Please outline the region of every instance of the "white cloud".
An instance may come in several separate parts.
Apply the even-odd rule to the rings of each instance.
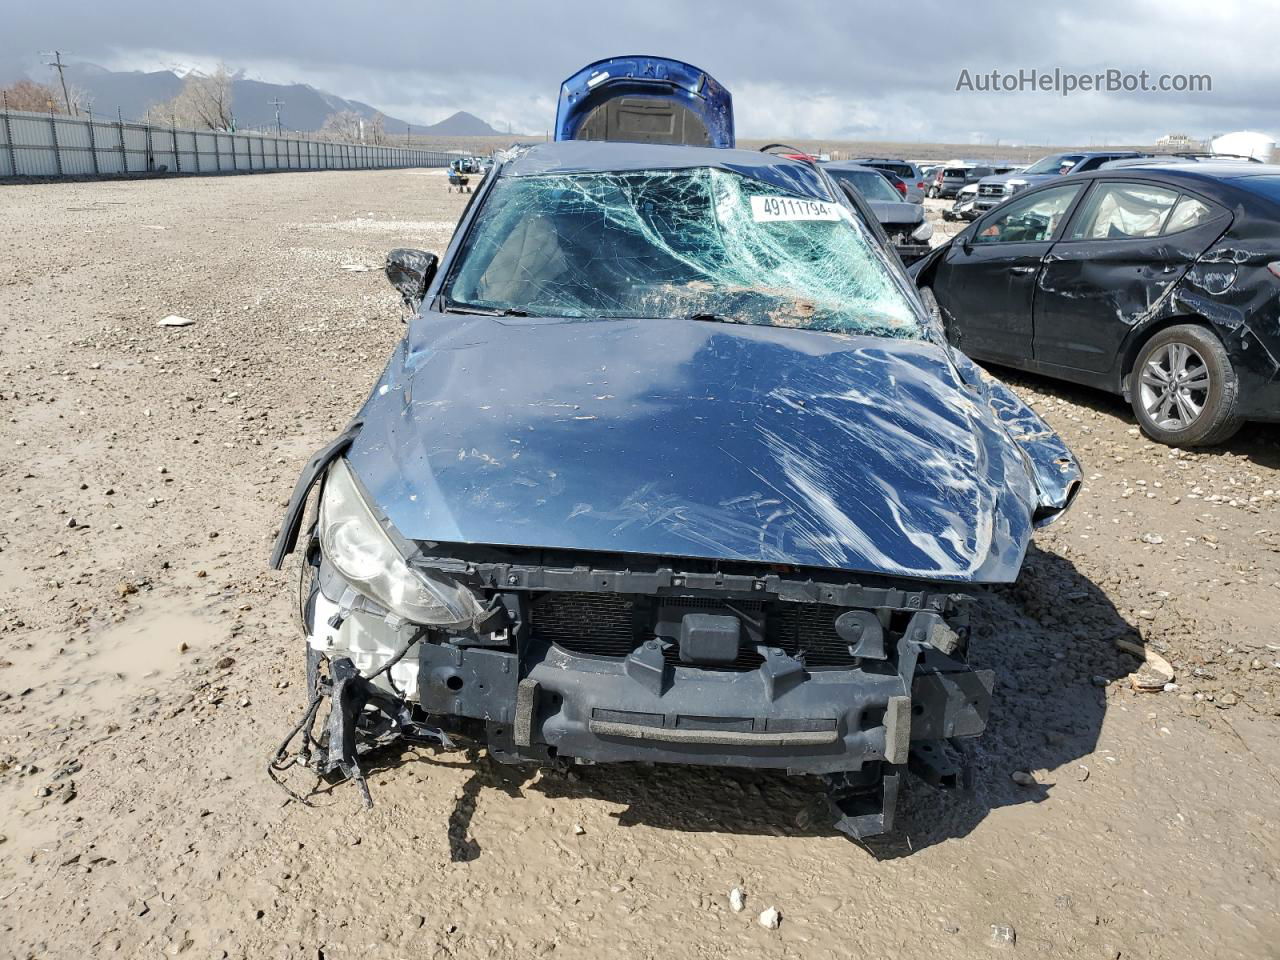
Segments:
[[[650,0],[644,5],[598,5],[587,12],[569,0],[470,0],[464,29],[451,30],[447,18],[391,0],[364,0],[359,4],[329,0],[221,0],[218,5],[173,5],[171,0],[126,0],[127,12],[85,0],[67,0],[60,9],[57,43],[80,59],[112,66],[209,68],[220,59],[261,79],[304,82],[424,125],[462,108],[498,125],[538,134],[551,126],[559,81],[590,60],[635,48],[678,57],[705,67],[733,91],[741,136],[965,141],[975,129],[987,138],[1031,142],[1143,142],[1174,129],[1203,134],[1244,127],[1275,131],[1274,92],[1280,85],[1280,59],[1274,55],[1274,10],[1242,0],[1133,0],[1074,0],[1069,4],[1028,4],[1023,0],[994,0],[962,11],[952,0],[918,0],[909,8],[869,8],[839,0],[793,0],[784,8],[726,0]],[[956,94],[958,72],[1055,68],[1076,72],[1104,70],[1210,74],[1213,93],[1197,96]],[[0,40],[0,66],[52,45],[46,11],[28,6],[8,12]]]
[[[745,138],[788,137],[799,139],[842,138],[877,138],[891,125],[881,111],[850,99],[847,95],[828,92],[810,92],[802,88],[771,83],[745,82],[731,89],[734,99],[735,123],[738,135]]]

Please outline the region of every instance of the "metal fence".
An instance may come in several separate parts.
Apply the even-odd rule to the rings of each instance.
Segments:
[[[186,174],[336,169],[340,170],[408,167],[446,167],[453,155],[416,148],[334,142],[246,133],[198,131],[133,122],[71,117],[63,115],[0,110],[0,177],[114,176],[162,172]]]

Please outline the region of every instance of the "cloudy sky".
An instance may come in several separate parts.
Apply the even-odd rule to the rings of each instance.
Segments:
[[[453,5],[340,0],[224,0],[182,5],[171,0],[65,1],[54,17],[38,3],[9,7],[0,34],[0,77],[38,64],[37,52],[58,48],[73,57],[116,69],[211,65],[220,60],[265,81],[308,83],[415,123],[431,123],[461,108],[517,132],[539,133],[551,126],[559,82],[586,62],[619,54],[652,53],[689,60],[716,76],[734,95],[739,136],[959,142],[1140,143],[1175,130],[1200,136],[1245,128],[1280,134],[1275,92],[1280,86],[1274,8],[1230,0],[1073,0],[1059,5],[1022,2],[869,4],[838,0],[791,0],[787,3],[655,0],[622,4],[472,0]],[[1193,93],[1076,93],[956,91],[961,75],[1056,69],[1074,73],[1208,74],[1213,90]]]

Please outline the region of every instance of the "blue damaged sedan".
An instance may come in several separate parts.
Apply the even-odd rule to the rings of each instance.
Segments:
[[[388,255],[388,275],[414,312],[383,373],[346,431],[311,460],[297,484],[272,559],[300,550],[310,697],[306,715],[272,762],[273,775],[301,757],[316,773],[363,781],[370,747],[396,739],[481,743],[501,762],[550,764],[638,761],[780,769],[824,778],[837,828],[858,838],[890,829],[900,777],[909,769],[944,787],[961,779],[950,742],[984,731],[993,676],[966,663],[970,590],[1016,579],[1033,531],[1067,509],[1081,477],[1071,452],[1023,403],[946,343],[901,271],[821,168],[782,156],[717,147],[572,139],[510,151],[483,182],[443,256],[401,249]],[[319,510],[303,523],[313,489]]]

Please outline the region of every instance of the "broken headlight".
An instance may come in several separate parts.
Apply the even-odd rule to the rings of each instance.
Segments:
[[[329,468],[321,501],[319,529],[321,546],[325,557],[352,587],[396,615],[410,621],[437,626],[450,626],[470,623],[483,610],[473,592],[463,585],[430,576],[411,568],[365,502],[345,461],[338,458]]]
[[[911,237],[920,242],[929,240],[932,236],[933,232],[933,225],[926,219],[912,231]]]

